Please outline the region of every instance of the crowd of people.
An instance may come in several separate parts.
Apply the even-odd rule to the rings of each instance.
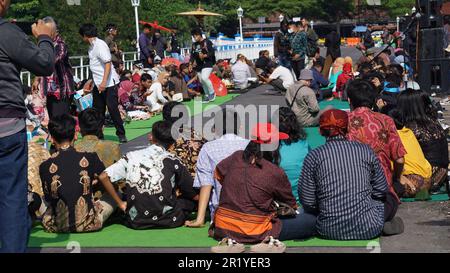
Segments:
[[[335,32],[327,37],[327,58],[321,58],[316,35],[306,19],[296,22],[283,22],[275,40],[275,59],[265,50],[255,64],[240,54],[232,66],[227,60],[216,61],[212,42],[197,28],[191,32],[194,41],[190,61],[177,65],[161,66],[166,53],[170,51],[174,58],[181,58],[176,33],[171,33],[171,44],[157,31],[146,25],[138,41],[141,48],[141,61],[136,63],[132,72],[121,69],[121,52],[115,41],[118,29],[110,23],[105,29],[107,35],[104,41],[98,38],[97,28],[91,24],[80,26],[79,35],[88,46],[92,79],[81,83],[74,80],[65,45],[52,18],[40,19],[32,28],[38,44],[32,43],[18,28],[2,19],[8,7],[0,5],[0,30],[8,39],[0,39],[0,73],[7,76],[0,83],[0,167],[3,172],[0,182],[0,228],[1,252],[25,252],[32,221],[41,223],[45,231],[53,233],[100,232],[111,217],[119,217],[122,224],[132,229],[189,227],[198,228],[210,223],[207,235],[221,242],[210,250],[217,253],[236,253],[245,251],[244,244],[252,244],[251,252],[285,252],[284,241],[318,236],[332,240],[366,240],[403,233],[403,220],[396,215],[402,196],[426,200],[448,182],[448,158],[447,133],[440,124],[438,107],[413,79],[414,72],[408,64],[407,52],[398,49],[377,54],[370,48],[355,66],[351,58],[342,58],[336,44],[340,40]],[[212,73],[223,79],[231,78],[238,89],[248,89],[254,81],[269,84],[286,97],[287,106],[278,110],[279,122],[257,123],[248,139],[243,137],[240,113],[224,108],[215,117],[215,140],[207,142],[202,133],[185,126],[178,127],[187,110],[182,102],[203,94],[203,103],[215,101],[215,91],[210,78]],[[118,143],[103,140],[107,111],[121,143],[126,141],[123,117],[137,112],[160,113],[163,120],[153,123],[148,147],[121,155]],[[51,149],[27,140],[27,132],[38,127],[50,135]],[[304,127],[318,127],[327,144],[312,150],[308,142]],[[93,97],[92,107],[73,109],[72,101],[77,89]],[[349,101],[350,110],[320,109],[319,101],[335,99]],[[37,76],[31,91],[22,86],[20,72],[22,66]],[[28,106],[36,97],[42,100]],[[181,114],[174,116],[175,108]]]

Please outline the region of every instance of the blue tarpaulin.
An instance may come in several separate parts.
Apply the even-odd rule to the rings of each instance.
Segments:
[[[367,31],[367,27],[365,26],[356,26],[353,30],[353,32],[365,33]]]

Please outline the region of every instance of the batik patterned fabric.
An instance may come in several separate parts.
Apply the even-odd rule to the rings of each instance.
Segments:
[[[97,181],[97,176],[101,174],[105,167],[96,154],[92,153],[83,153],[77,152],[74,148],[70,147],[67,149],[62,149],[56,153],[49,159],[40,166],[40,176],[43,184],[44,198],[47,203],[48,207],[43,217],[42,223],[47,232],[63,233],[96,231],[102,228],[102,219],[101,215],[102,207],[100,203],[93,200],[93,186]]]
[[[389,116],[374,112],[368,108],[364,107],[361,107],[356,109],[349,114],[349,126],[347,138],[350,140],[357,141],[369,145],[374,151],[381,163],[389,186],[389,190],[398,198],[398,197],[393,188],[393,173],[391,167],[391,162],[403,157],[406,153],[405,149],[402,143],[393,121]]]
[[[169,152],[177,156],[187,168],[192,177],[195,178],[197,168],[196,167],[198,158],[200,151],[203,146],[207,141],[203,137],[196,133],[194,129],[188,129],[181,133],[179,137],[169,150]]]
[[[28,143],[28,191],[36,193],[42,197],[44,194],[42,188],[42,184],[39,173],[39,168],[42,163],[50,158],[50,153],[41,145],[34,142]]]
[[[197,195],[192,186],[193,184],[192,178],[184,165],[173,155],[161,147],[153,145],[145,149],[131,152],[126,155],[116,163],[105,170],[113,183],[125,179],[127,186],[127,202],[126,221],[128,226],[135,229],[142,229],[164,227],[177,227],[183,225],[187,215],[194,209],[192,200]]]
[[[78,141],[75,145],[75,149],[79,152],[96,153],[105,166],[108,167],[117,162],[121,157],[120,149],[119,145],[111,141],[99,140],[97,136],[89,135],[83,137],[81,141]]]

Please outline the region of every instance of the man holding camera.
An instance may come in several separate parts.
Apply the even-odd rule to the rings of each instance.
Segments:
[[[26,109],[20,73],[23,68],[38,76],[49,76],[53,73],[55,60],[53,42],[54,31],[41,20],[32,25],[32,33],[37,39],[37,45],[30,41],[29,37],[16,26],[3,19],[10,5],[10,0],[0,0],[0,32],[2,37],[0,41],[0,170],[2,174],[0,178],[0,252],[26,252],[28,238],[31,226],[28,210],[27,189],[27,167],[28,157],[27,140],[25,124]]]

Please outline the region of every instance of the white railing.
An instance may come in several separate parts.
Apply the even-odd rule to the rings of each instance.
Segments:
[[[238,54],[244,54],[249,60],[254,60],[258,59],[260,50],[269,50],[272,57],[273,53],[273,40],[257,41],[243,41],[215,40],[214,42],[216,50],[216,59],[236,59]],[[88,56],[74,56],[69,58],[72,64],[74,76],[81,80],[88,79],[90,75],[89,62]],[[137,52],[124,52],[122,58],[126,70],[132,70],[133,64],[139,57]],[[22,71],[20,76],[23,84],[31,86],[32,74],[27,71]],[[190,56],[191,50],[190,48],[181,48],[181,56]]]

